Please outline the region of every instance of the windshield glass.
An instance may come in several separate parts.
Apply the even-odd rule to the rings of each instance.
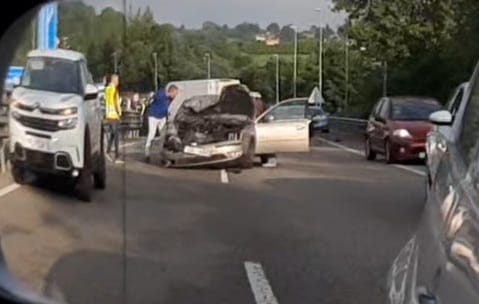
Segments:
[[[429,119],[430,114],[441,109],[440,105],[435,103],[428,103],[411,100],[412,101],[403,101],[395,103],[393,102],[392,112],[391,116],[393,120],[423,120],[425,121]]]
[[[36,90],[48,91],[62,93],[71,93],[80,94],[80,86],[78,64],[74,61],[64,59],[45,57],[33,57],[28,59],[23,77],[20,85],[23,87]]]
[[[276,109],[271,113],[273,116],[275,120],[295,119],[304,118],[305,116],[304,106],[292,105],[288,105],[290,106],[281,106]]]

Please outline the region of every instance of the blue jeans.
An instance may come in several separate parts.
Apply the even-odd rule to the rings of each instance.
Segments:
[[[108,123],[109,127],[109,136],[107,148],[107,153],[110,154],[113,143],[115,144],[115,158],[118,159],[119,157],[119,146],[120,126],[120,121],[111,121]]]

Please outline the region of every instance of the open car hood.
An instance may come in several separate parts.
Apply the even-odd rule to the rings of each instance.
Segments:
[[[210,144],[228,141],[234,139],[239,140],[242,130],[246,127],[254,123],[255,109],[254,104],[248,92],[241,86],[234,85],[225,87],[221,95],[206,95],[196,96],[183,101],[176,104],[177,108],[174,113],[170,113],[166,135],[165,148],[170,152],[182,153],[185,146],[190,145],[194,146],[199,145]]]

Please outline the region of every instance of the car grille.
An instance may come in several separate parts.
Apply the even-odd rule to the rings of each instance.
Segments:
[[[38,130],[53,132],[60,130],[58,126],[58,121],[56,120],[47,119],[39,118],[29,116],[19,115],[21,116],[17,117],[17,121],[24,126],[30,128]]]
[[[40,169],[49,170],[53,168],[54,166],[54,154],[37,151],[29,150],[30,149],[25,149],[26,162],[31,166],[36,169]]]

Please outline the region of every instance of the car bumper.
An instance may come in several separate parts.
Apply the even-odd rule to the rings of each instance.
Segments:
[[[401,161],[412,160],[425,160],[426,156],[426,152],[425,141],[418,142],[399,140],[391,140],[391,152],[397,160]]]
[[[220,143],[208,145],[196,146],[195,145],[196,151],[182,152],[170,152],[168,151],[164,152],[164,158],[167,160],[172,162],[172,167],[192,167],[216,165],[226,166],[230,164],[235,164],[244,154],[244,145],[240,142],[235,142],[233,143]]]
[[[49,132],[28,128],[22,125],[14,120],[10,120],[10,143],[9,150],[13,161],[22,165],[30,167],[55,172],[57,171],[62,172],[70,171],[83,167],[83,160],[81,150],[83,145],[77,140],[83,138],[82,128],[78,127],[74,129],[54,132]]]

